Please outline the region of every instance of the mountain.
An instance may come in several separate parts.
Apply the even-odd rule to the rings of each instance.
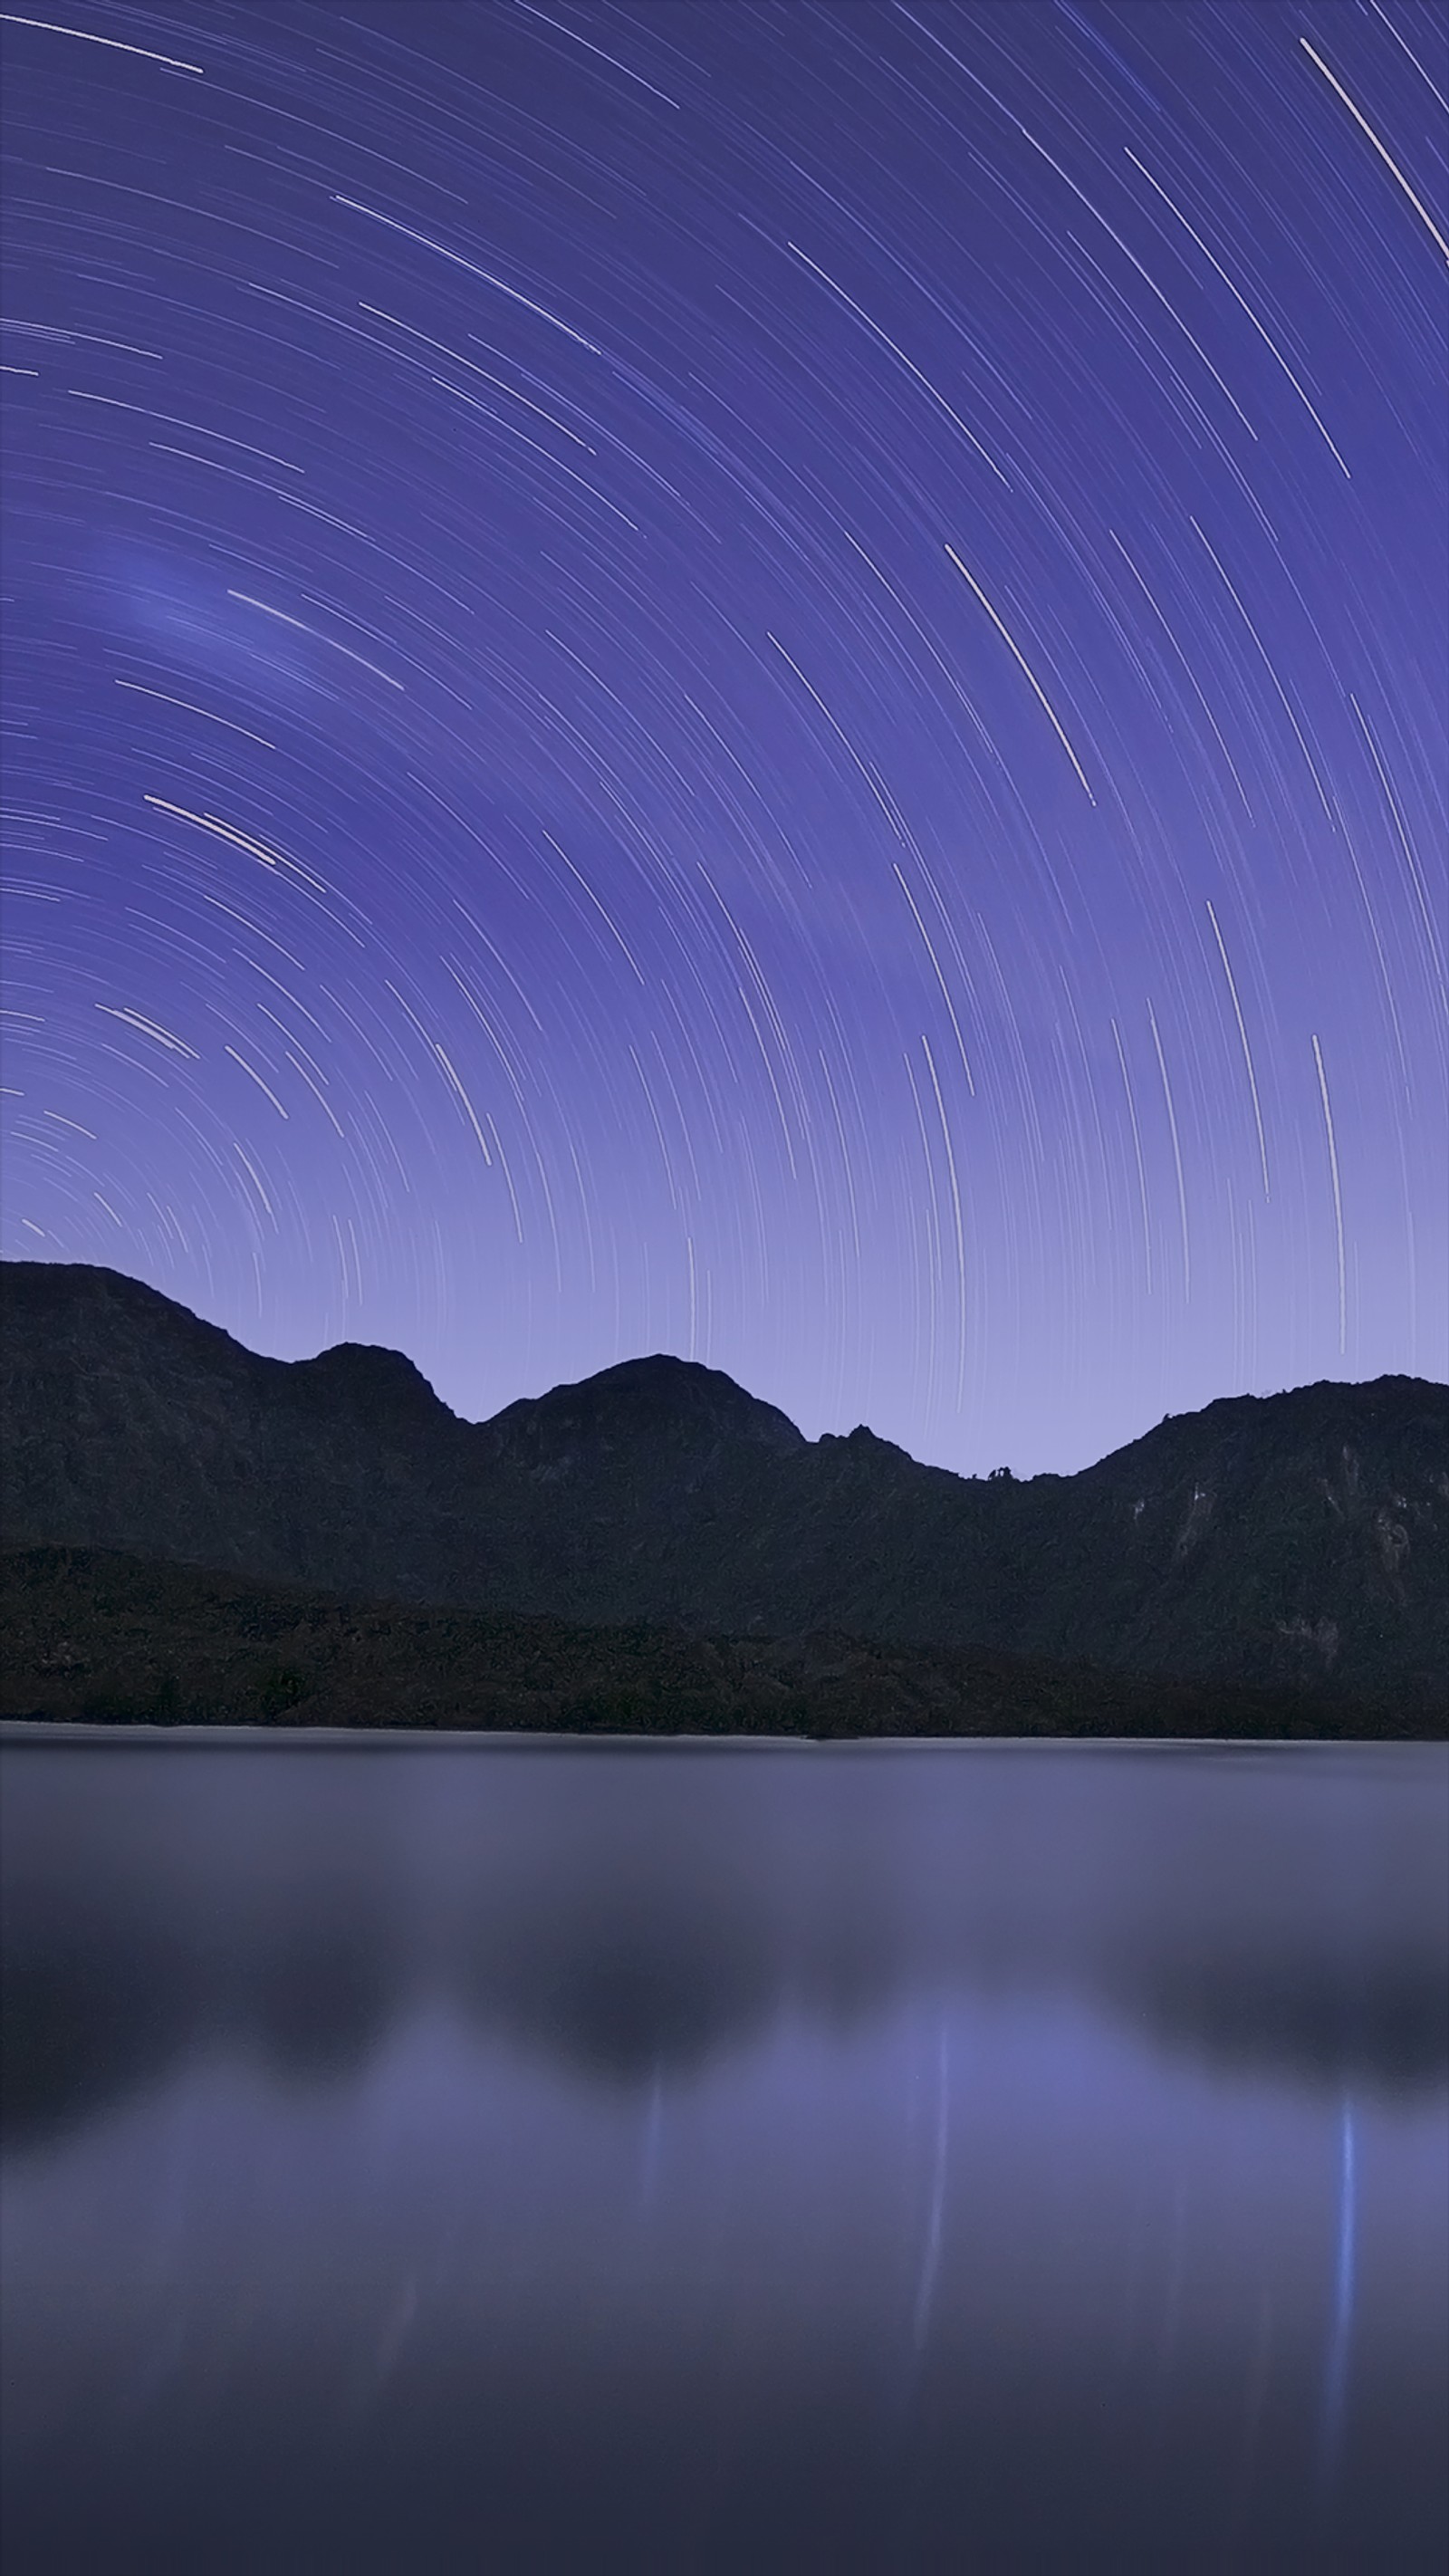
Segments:
[[[806,1735],[813,1738],[1086,1735],[1252,1739],[1425,1737],[1439,1732],[1430,1715],[1389,1701],[1283,1687],[1266,1691],[967,1648],[924,1648],[825,1634],[778,1638],[696,1635],[643,1623],[594,1628],[547,1618],[363,1603],[102,1549],[8,1546],[0,1556],[0,1717],[57,1722],[319,1726],[633,1733]]]
[[[152,1289],[102,1268],[18,1262],[0,1265],[0,1521],[9,1540],[109,1549],[351,1596],[612,1625],[643,1620],[740,1636],[835,1632],[890,1645],[981,1648],[1259,1687],[1301,1682],[1429,1708],[1449,1690],[1449,1388],[1401,1377],[1224,1400],[1158,1428],[1075,1477],[965,1479],[920,1464],[865,1429],[815,1442],[719,1372],[663,1356],[634,1360],[471,1425],[454,1417],[402,1356],[350,1343],[295,1364],[261,1358]]]

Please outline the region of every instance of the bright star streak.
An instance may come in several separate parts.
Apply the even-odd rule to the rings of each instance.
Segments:
[[[1382,159],[1428,230],[1445,261],[1449,265],[1449,245],[1420,199],[1381,141],[1336,77],[1305,37],[1300,37],[1300,44],[1340,98]]]

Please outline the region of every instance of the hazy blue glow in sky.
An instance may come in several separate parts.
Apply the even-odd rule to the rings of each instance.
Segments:
[[[318,7],[50,3],[55,23],[5,12],[6,1253],[114,1263],[285,1356],[346,1336],[403,1346],[465,1414],[656,1347],[718,1364],[815,1431],[859,1421],[957,1468],[1071,1466],[1220,1393],[1448,1365],[1445,1176],[1447,21],[1416,0],[1008,0]]]

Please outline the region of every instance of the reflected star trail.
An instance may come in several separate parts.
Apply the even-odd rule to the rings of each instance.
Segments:
[[[80,6],[5,13],[5,1253],[113,1263],[286,1357],[347,1337],[401,1346],[465,1415],[658,1347],[721,1366],[814,1432],[857,1421],[960,1470],[1069,1468],[1216,1394],[1449,1365],[1444,1142],[1449,49],[1443,14],[1414,0],[1084,0],[628,5]]]

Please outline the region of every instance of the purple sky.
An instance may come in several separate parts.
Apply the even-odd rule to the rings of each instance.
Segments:
[[[1446,1375],[1445,1057],[1446,21],[1412,0],[868,5],[158,5],[54,0],[55,24],[4,12],[6,964],[4,1251],[115,1264],[284,1356],[348,1336],[402,1346],[465,1414],[656,1347],[718,1364],[815,1431],[859,1421],[953,1467],[1071,1467],[1216,1394],[1397,1368]]]

